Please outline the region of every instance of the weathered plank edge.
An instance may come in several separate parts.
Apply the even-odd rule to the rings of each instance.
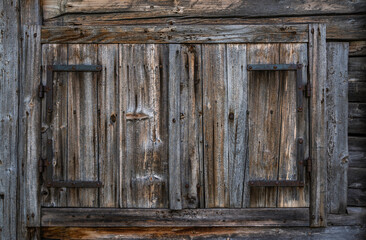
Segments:
[[[308,42],[308,24],[276,25],[210,25],[178,25],[174,26],[168,25],[137,25],[115,26],[53,26],[49,27],[45,26],[42,29],[42,43],[137,43],[220,43],[275,42]]]
[[[310,156],[312,159],[311,186],[310,191],[310,227],[326,227],[327,223],[327,162],[326,151],[327,147],[326,118],[326,96],[325,89],[327,61],[326,60],[326,26],[323,24],[309,24],[309,72],[310,76],[309,80],[312,87],[312,91],[310,99]]]
[[[262,208],[240,209],[187,209],[178,211],[166,209],[138,209],[94,208],[42,208],[42,216],[41,225],[49,227],[54,226],[60,226],[97,227],[150,227],[189,226],[193,227],[214,226],[287,226],[309,226],[309,216],[308,208]]]

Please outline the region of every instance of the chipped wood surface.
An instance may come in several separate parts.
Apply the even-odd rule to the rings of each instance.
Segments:
[[[139,43],[143,44],[148,43],[223,43],[272,42],[308,42],[308,29],[307,24],[287,25],[207,25],[176,25],[178,26],[165,25],[161,26],[157,25],[135,25],[113,26],[60,26],[42,27],[42,43],[135,43]]]

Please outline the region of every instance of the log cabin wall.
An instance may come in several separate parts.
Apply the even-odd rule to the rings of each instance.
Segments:
[[[0,49],[5,53],[1,58],[0,66],[2,70],[1,89],[10,88],[11,92],[1,92],[1,134],[7,136],[4,141],[6,151],[1,152],[0,166],[1,178],[6,177],[0,184],[0,209],[4,217],[0,219],[1,233],[5,239],[39,238],[39,206],[35,204],[38,194],[37,189],[28,189],[22,185],[26,182],[38,183],[37,176],[31,172],[38,167],[34,160],[38,158],[40,151],[36,146],[27,145],[26,142],[38,141],[36,133],[42,130],[31,119],[37,117],[31,114],[40,106],[35,93],[38,86],[26,81],[29,73],[36,78],[40,78],[38,71],[26,66],[37,66],[41,58],[40,38],[40,25],[52,28],[51,26],[110,25],[149,24],[155,25],[200,24],[279,24],[321,22],[327,24],[327,41],[334,44],[345,43],[345,50],[349,46],[348,69],[348,89],[349,109],[348,140],[349,160],[346,155],[339,158],[348,163],[348,192],[347,199],[349,218],[332,216],[331,223],[336,226],[327,232],[319,230],[314,232],[317,236],[336,237],[361,237],[365,233],[354,225],[364,225],[364,219],[358,217],[355,222],[351,215],[364,210],[360,207],[366,207],[366,49],[366,0],[350,1],[317,1],[313,0],[276,2],[267,0],[249,1],[221,1],[215,0],[199,1],[185,0],[181,1],[165,0],[161,1],[151,0],[141,1],[87,0],[83,1],[43,0],[40,1],[5,1],[0,4],[1,16],[1,29],[5,34],[1,34]],[[181,238],[189,236],[199,238],[203,235],[232,237],[239,236],[257,237],[264,235],[278,237],[278,229],[271,230],[235,229],[226,228],[213,230],[202,228],[194,231],[168,228],[164,230],[159,229],[161,236],[175,236]],[[135,237],[138,232],[141,238],[156,238],[157,229],[121,229],[116,230],[100,229],[89,230],[74,228],[59,228],[54,230],[58,236],[70,237],[114,236]],[[308,236],[308,232],[297,229],[283,230],[283,236]],[[15,220],[13,211],[16,207],[11,207],[17,199],[19,206],[25,206]],[[332,50],[332,44],[328,44],[328,51]],[[22,62],[18,67],[13,63]],[[345,58],[340,52],[340,60]],[[6,79],[14,79],[19,81],[10,81]],[[56,235],[43,236],[51,238]],[[28,48],[28,52],[20,51]],[[114,199],[113,194],[107,196]],[[14,154],[19,148],[19,154]],[[24,136],[31,139],[24,140]]]

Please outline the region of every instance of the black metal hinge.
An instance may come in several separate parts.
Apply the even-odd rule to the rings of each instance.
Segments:
[[[44,98],[45,91],[46,93],[49,89],[41,83],[39,86],[38,93],[39,98]]]

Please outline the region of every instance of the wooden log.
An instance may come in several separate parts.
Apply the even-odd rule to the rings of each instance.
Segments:
[[[349,168],[348,173],[348,187],[350,188],[365,189],[366,187],[366,168]]]
[[[308,42],[308,33],[306,24],[299,25],[193,25],[179,25],[175,26],[167,25],[164,26],[150,25],[141,26],[137,25],[115,26],[84,26],[74,27],[70,26],[48,27],[43,27],[42,32],[42,43],[213,43],[266,42]]]
[[[345,214],[329,214],[328,217],[328,226],[365,226],[366,224],[366,208],[358,207],[347,207],[347,210]]]
[[[365,56],[366,54],[366,41],[362,40],[363,41],[351,41],[349,44],[349,56],[355,57],[356,56]]]
[[[364,168],[366,168],[366,150],[364,146],[366,146],[366,137],[350,136],[349,138],[348,136],[350,158],[349,167]]]
[[[311,24],[309,27],[310,36],[309,37],[309,63],[310,81],[312,88],[312,94],[310,100],[311,117],[310,124],[311,140],[310,155],[312,162],[310,204],[310,225],[313,227],[325,227],[327,224],[326,213],[327,215],[327,198],[326,194],[327,190],[327,171],[326,144],[327,140],[326,129],[326,118],[327,120],[325,92],[326,85],[326,30],[325,25],[319,24]]]
[[[347,139],[348,133],[348,79],[348,55],[349,47],[348,43],[334,42],[327,42],[327,69],[326,92],[327,130],[327,138],[328,184],[327,192],[328,204],[328,209],[329,213],[345,213],[347,204],[347,178],[348,160],[349,156],[348,151],[348,143]]]
[[[181,17],[204,16],[208,17],[213,16],[223,16],[228,17],[232,16],[247,17],[289,16],[298,15],[324,15],[335,14],[358,13],[364,11],[366,4],[362,1],[340,1],[334,0],[319,3],[317,0],[296,1],[286,0],[279,4],[268,0],[260,0],[252,2],[232,1],[225,0],[223,1],[213,0],[197,2],[193,0],[185,0],[177,2],[173,2],[168,0],[158,1],[150,0],[142,2],[138,2],[131,0],[120,1],[96,0],[79,1],[73,0],[65,2],[61,0],[45,0],[43,3],[43,11],[45,20],[56,18],[64,15],[79,14],[85,15],[88,14],[95,14],[122,13],[124,19],[139,18],[155,18],[173,16]]]
[[[0,216],[1,222],[0,238],[5,239],[17,239],[17,216],[21,213],[17,211],[17,204],[18,198],[17,194],[18,174],[18,161],[22,163],[23,157],[21,153],[18,157],[17,152],[19,140],[18,135],[19,128],[18,123],[19,120],[18,115],[24,122],[27,111],[19,110],[19,94],[20,74],[18,65],[21,53],[19,37],[21,30],[19,27],[19,1],[5,1],[0,6],[0,23],[0,30],[2,34],[0,36],[0,50],[1,54],[0,59],[0,132],[1,145],[0,149],[0,202],[2,211]],[[22,213],[26,212],[25,209]]]
[[[273,208],[221,209],[223,208],[209,209],[186,209],[178,211],[166,209],[126,209],[104,208],[94,209],[96,208],[42,208],[42,226],[97,227],[166,227],[171,226],[182,227],[223,226],[229,227],[234,226],[309,226],[309,213],[308,208],[283,208],[279,209]]]
[[[356,189],[350,188],[352,189],[348,189],[348,200],[347,198],[348,204],[349,206],[366,207],[366,189]]]
[[[171,227],[159,228],[92,228],[70,227],[42,227],[42,237],[49,239],[91,239],[95,238],[102,239],[114,238],[119,239],[153,239],[162,238],[185,239],[199,240],[210,239],[267,239],[271,240],[282,239],[342,239],[347,240],[364,239],[366,235],[366,228],[357,226],[334,226],[332,227],[315,229],[298,227],[288,228],[276,228],[230,227],[206,227],[184,228]]]

